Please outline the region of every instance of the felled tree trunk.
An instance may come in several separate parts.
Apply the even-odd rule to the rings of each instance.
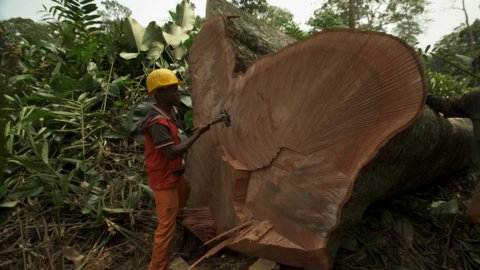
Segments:
[[[207,6],[208,20],[202,28],[190,52],[190,75],[192,79],[194,123],[198,125],[216,118],[222,108],[231,114],[232,127],[215,126],[195,143],[188,155],[187,176],[192,187],[184,224],[202,240],[207,241],[218,235],[218,248],[226,246],[240,252],[290,265],[311,269],[330,269],[343,233],[360,219],[364,211],[372,202],[426,185],[443,176],[465,168],[469,163],[468,149],[472,147],[471,124],[465,120],[456,119],[448,121],[424,106],[425,84],[422,69],[414,51],[399,39],[385,34],[347,30],[326,31],[296,43],[284,35],[255,20],[221,0],[209,0]]]

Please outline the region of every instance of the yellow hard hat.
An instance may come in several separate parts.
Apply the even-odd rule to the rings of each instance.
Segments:
[[[148,92],[148,94],[152,94],[154,90],[165,87],[171,85],[179,85],[183,84],[183,82],[179,80],[175,74],[175,73],[170,70],[165,68],[160,68],[162,69],[157,69],[151,72],[147,77],[146,84]]]

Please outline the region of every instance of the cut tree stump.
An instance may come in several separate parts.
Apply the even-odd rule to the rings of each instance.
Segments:
[[[221,109],[226,109],[231,117],[232,127],[214,126],[195,143],[189,152],[186,174],[192,188],[183,224],[204,242],[214,238],[219,244],[215,248],[227,247],[239,252],[289,265],[311,269],[331,269],[341,239],[346,230],[359,221],[366,208],[373,202],[427,185],[442,177],[466,168],[469,162],[468,149],[473,148],[472,126],[468,120],[456,119],[446,120],[424,105],[425,87],[423,71],[413,49],[397,38],[382,33],[345,30],[325,31],[298,42],[267,26],[222,0],[210,0],[207,4],[207,19],[191,48],[189,61],[195,125],[216,119]]]

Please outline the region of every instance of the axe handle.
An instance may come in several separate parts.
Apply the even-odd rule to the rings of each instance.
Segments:
[[[223,116],[219,118],[206,124],[208,126],[209,126],[222,122],[224,122],[224,118]],[[191,133],[192,132],[198,129],[198,127],[194,127],[191,129]]]
[[[212,125],[222,122],[226,121],[225,120],[224,116],[223,116],[219,118],[213,121],[212,121],[206,125],[210,125],[208,126]]]

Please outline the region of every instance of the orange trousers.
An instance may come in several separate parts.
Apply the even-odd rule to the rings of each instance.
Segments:
[[[184,177],[181,177],[178,184],[173,188],[157,190],[153,190],[153,194],[156,206],[156,213],[158,221],[158,225],[154,235],[152,255],[151,261],[148,270],[168,270],[169,266],[169,247],[175,233],[176,227],[176,219],[180,206],[182,209],[188,197],[190,188]]]

